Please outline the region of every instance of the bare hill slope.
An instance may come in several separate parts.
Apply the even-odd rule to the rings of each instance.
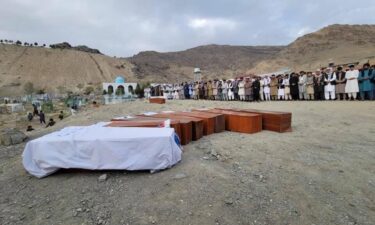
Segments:
[[[14,95],[22,93],[24,84],[29,81],[32,82],[37,89],[44,89],[48,91],[55,91],[57,87],[64,86],[69,90],[76,90],[78,84],[91,84],[95,85],[105,81],[112,81],[119,74],[126,74],[126,77],[131,80],[136,80],[132,72],[132,64],[123,59],[117,59],[98,54],[94,54],[73,50],[50,49],[37,47],[28,47],[0,44],[0,88],[1,86],[0,96],[8,95],[10,93]]]
[[[322,66],[326,66],[330,62],[335,62],[336,64],[340,64],[354,62],[366,62],[367,60],[375,58],[375,25],[331,25],[313,33],[302,36],[272,57],[259,63],[254,67],[249,70],[249,72],[267,72],[279,70],[281,68],[288,67],[294,70],[314,70]]]
[[[151,74],[155,74],[167,82],[172,77],[178,80],[182,81],[193,78],[192,72],[195,67],[199,67],[203,71],[203,75],[207,77],[232,77],[236,74],[244,72],[249,68],[253,67],[259,62],[269,58],[281,51],[285,47],[279,46],[241,46],[219,45],[206,45],[178,52],[160,53],[152,51],[142,52],[128,59],[135,65],[134,73],[141,77],[146,77]]]

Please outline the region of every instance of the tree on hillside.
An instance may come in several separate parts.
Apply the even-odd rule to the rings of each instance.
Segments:
[[[144,92],[143,87],[141,87],[138,83],[135,90],[135,94],[139,97],[137,98],[143,98],[144,96]]]
[[[18,45],[22,45],[22,42],[18,40],[17,40],[15,44]],[[10,42],[13,43],[13,42],[14,41]]]
[[[38,46],[38,43],[36,42],[35,41],[34,46]]]
[[[41,45],[44,47],[46,47],[46,44]]]
[[[3,40],[1,38],[0,43],[3,43]]]
[[[34,93],[35,89],[34,90],[34,86],[32,82],[28,82],[24,84],[24,91],[26,95],[30,95]]]

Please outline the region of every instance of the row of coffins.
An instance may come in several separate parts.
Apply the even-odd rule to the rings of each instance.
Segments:
[[[115,169],[122,170],[160,170],[169,168],[181,160],[182,149],[180,145],[186,145],[201,138],[205,135],[229,131],[252,134],[265,130],[281,132],[291,131],[291,113],[244,109],[197,109],[182,112],[168,111],[157,113],[148,113],[112,119],[111,122],[103,122],[90,126],[68,127],[28,142],[23,153],[23,165],[29,173],[39,178],[44,177],[62,168],[75,168],[95,170]]]
[[[179,137],[182,145],[188,144],[199,139],[204,135],[208,135],[225,131],[229,131],[243,133],[251,134],[266,130],[275,131],[281,133],[291,131],[291,113],[248,109],[229,109],[219,108],[205,109],[194,109],[190,111],[166,111],[158,113],[147,113],[125,118],[120,118],[112,119],[112,123],[108,124],[109,127],[158,127],[163,126],[164,121],[169,118],[170,122],[170,126],[175,129],[175,131]]]

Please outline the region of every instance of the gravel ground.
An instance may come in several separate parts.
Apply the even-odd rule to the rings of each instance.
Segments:
[[[196,107],[209,107],[218,106],[289,111],[293,113],[293,132],[280,134],[275,132],[265,131],[251,135],[227,132],[207,136],[184,147],[183,162],[168,170],[153,174],[146,172],[64,170],[42,179],[38,179],[30,175],[22,168],[21,155],[25,144],[8,147],[0,146],[0,225],[31,224],[37,225],[46,224],[111,224],[115,225],[132,224],[292,224],[300,225],[325,224],[347,225],[352,224],[374,225],[375,219],[375,102],[278,102],[256,103],[193,101],[170,101],[163,105],[148,104],[142,101],[87,109],[65,119],[52,128],[45,128],[35,125],[37,129],[29,137],[34,138],[69,125],[86,125],[101,121],[108,121],[111,117],[150,111],[190,109]]]

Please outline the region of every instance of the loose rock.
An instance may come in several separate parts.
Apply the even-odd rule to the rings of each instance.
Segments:
[[[6,146],[8,146],[22,143],[23,142],[27,139],[27,136],[22,132],[16,129],[12,128],[13,129],[8,128],[3,130],[2,131],[0,134],[0,143]]]
[[[101,175],[98,179],[99,182],[103,182],[107,180],[107,174],[102,174],[104,175]]]
[[[179,173],[175,175],[174,178],[175,179],[182,179],[187,177],[188,176],[184,173]]]

